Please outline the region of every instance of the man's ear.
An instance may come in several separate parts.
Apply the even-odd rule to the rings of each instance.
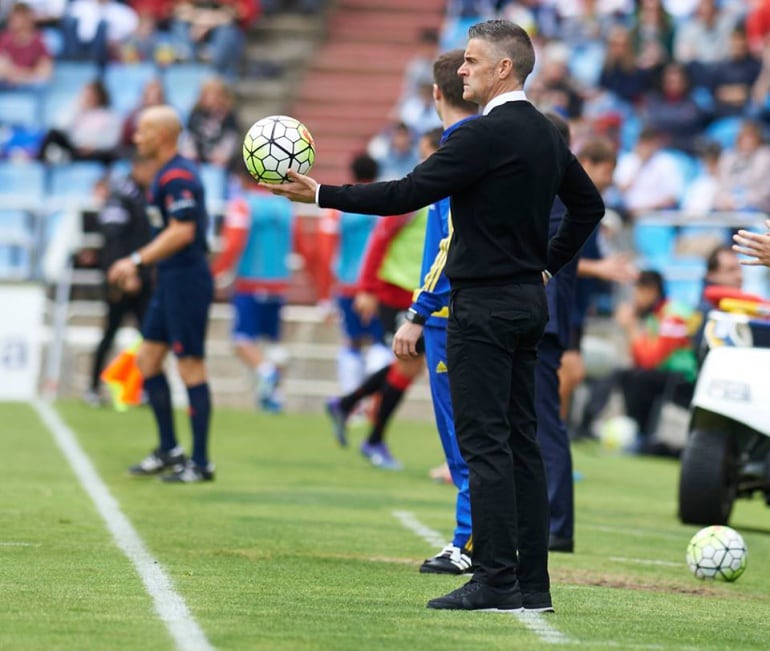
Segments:
[[[506,57],[501,60],[498,65],[498,77],[501,79],[505,79],[512,75],[513,72],[513,68],[511,59]]]
[[[442,98],[442,94],[440,88],[434,83],[432,87],[432,93],[434,102],[438,101]]]

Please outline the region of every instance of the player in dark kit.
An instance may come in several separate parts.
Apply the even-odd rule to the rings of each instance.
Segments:
[[[158,427],[159,445],[151,454],[128,471],[133,475],[153,475],[171,471],[161,477],[165,481],[191,483],[214,479],[214,470],[207,453],[211,404],[204,349],[209,307],[213,298],[213,281],[207,259],[206,231],[208,222],[202,186],[194,163],[178,155],[177,145],[181,124],[175,110],[168,106],[156,106],[142,111],[134,139],[139,154],[154,159],[158,170],[149,191],[148,216],[154,235],[151,242],[114,263],[108,274],[108,280],[120,286],[128,283],[142,265],[155,264],[157,268],[157,283],[142,329],[144,339],[137,354],[137,361]],[[175,354],[180,375],[187,389],[193,442],[191,459],[187,459],[175,436],[170,389],[162,366],[169,349]]]

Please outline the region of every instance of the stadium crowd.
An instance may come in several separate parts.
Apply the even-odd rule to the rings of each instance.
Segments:
[[[432,103],[432,61],[439,52],[464,46],[468,26],[491,17],[503,17],[524,26],[537,49],[537,65],[525,89],[539,109],[556,113],[569,121],[574,151],[598,136],[613,144],[618,158],[612,184],[604,193],[608,210],[597,241],[598,256],[634,255],[638,268],[661,272],[666,294],[696,309],[709,251],[728,242],[737,223],[725,217],[741,213],[749,225],[761,220],[746,213],[770,213],[770,148],[766,142],[770,121],[770,0],[449,0],[441,29],[420,31],[414,57],[404,69],[403,91],[392,111],[392,122],[372,138],[367,151],[377,161],[380,179],[395,178],[409,172],[419,160],[419,136],[441,125]],[[142,108],[167,102],[180,111],[185,127],[180,151],[199,162],[211,207],[239,197],[231,163],[238,160],[242,131],[234,82],[250,77],[258,85],[260,69],[245,56],[247,34],[264,14],[288,10],[316,13],[325,5],[321,0],[227,0],[219,2],[160,0],[33,0],[0,4],[0,195],[55,199],[73,194],[90,198],[105,175],[116,176],[127,172],[136,118]],[[630,289],[599,278],[586,281],[585,312],[610,314]],[[0,233],[14,231],[25,220],[12,202],[0,207]],[[18,256],[9,256],[0,239],[0,277],[18,274]],[[746,289],[767,294],[764,274],[746,274]],[[670,218],[650,224],[647,216],[668,209]]]

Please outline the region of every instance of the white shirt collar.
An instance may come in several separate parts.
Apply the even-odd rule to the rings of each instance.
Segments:
[[[528,101],[525,92],[522,90],[516,90],[503,93],[495,97],[487,103],[483,110],[483,115],[487,115],[493,109],[505,103],[512,101]]]

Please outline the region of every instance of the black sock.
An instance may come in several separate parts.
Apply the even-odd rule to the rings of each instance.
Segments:
[[[344,412],[350,413],[363,398],[380,390],[392,365],[388,365],[368,376],[360,386],[352,392],[344,396],[340,400],[340,406]]]
[[[385,430],[392,415],[402,399],[406,390],[412,382],[412,378],[406,376],[401,373],[398,367],[394,364],[389,369],[381,390],[381,398],[375,416],[374,424],[367,440],[372,445],[381,443],[384,437]]]
[[[208,466],[208,456],[207,449],[211,408],[210,392],[208,383],[204,383],[187,388],[189,404],[189,414],[193,438],[193,445],[191,458],[193,462],[199,466],[204,467]]]
[[[144,387],[154,414],[157,426],[160,443],[160,450],[169,451],[177,446],[175,431],[170,389],[165,375],[161,373],[144,380]]]

